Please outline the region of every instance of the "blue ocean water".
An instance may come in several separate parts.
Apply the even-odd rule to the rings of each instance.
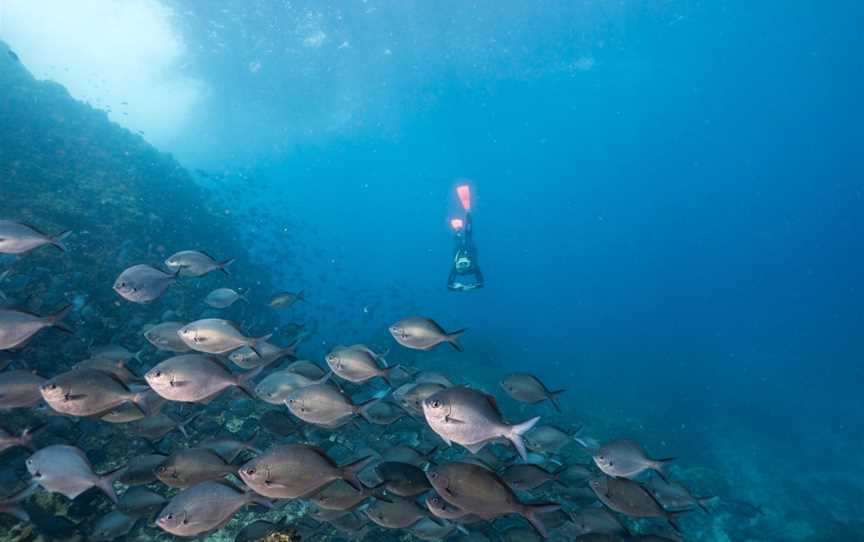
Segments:
[[[862,239],[864,235],[864,163],[861,140],[864,43],[857,25],[864,13],[858,3],[695,1],[643,2],[368,2],[169,2],[191,57],[183,71],[209,84],[208,103],[182,133],[154,146],[175,155],[240,231],[235,245],[266,270],[266,282],[308,297],[281,321],[302,321],[315,331],[303,355],[319,360],[335,345],[363,342],[390,349],[389,360],[438,371],[497,395],[509,419],[536,414],[601,441],[634,437],[655,457],[677,457],[671,473],[719,499],[711,516],[695,512],[682,521],[684,540],[862,541],[864,444]],[[454,248],[449,219],[461,213],[454,188],[463,181],[472,185],[474,235],[486,284],[479,290],[453,293],[445,288]],[[432,317],[446,329],[467,328],[461,353],[400,351],[386,326],[413,313]],[[504,398],[498,381],[512,371],[530,371],[553,388],[563,388],[564,415]],[[380,530],[368,539],[388,540]]]

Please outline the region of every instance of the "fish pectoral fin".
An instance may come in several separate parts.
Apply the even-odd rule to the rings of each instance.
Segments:
[[[172,380],[170,383],[171,387],[182,387],[187,385],[190,384],[190,381],[180,380]]]
[[[465,422],[449,416],[445,416],[445,421],[448,423],[460,424],[464,424]]]
[[[78,401],[83,399],[87,397],[87,395],[85,394],[68,394],[63,397],[67,401]]]

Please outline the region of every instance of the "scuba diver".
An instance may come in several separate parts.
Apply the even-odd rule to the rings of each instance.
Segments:
[[[465,219],[453,218],[449,222],[453,229],[456,248],[452,267],[448,279],[447,287],[451,290],[458,291],[466,291],[483,287],[484,281],[477,259],[477,251],[473,242],[471,212],[471,202],[470,187],[466,185],[459,185],[456,190],[465,214]]]

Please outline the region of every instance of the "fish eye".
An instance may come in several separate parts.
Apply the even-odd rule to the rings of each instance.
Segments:
[[[162,465],[157,468],[157,472],[162,473],[166,472],[167,468],[163,465]]]
[[[154,376],[157,377],[157,378],[162,376],[162,375],[161,371],[157,370],[156,372],[155,370]]]
[[[436,409],[441,407],[441,402],[437,400],[433,400],[431,403],[432,408],[436,408]]]
[[[252,476],[250,475],[254,475],[256,471],[254,468],[250,468],[246,470],[246,474]]]
[[[436,472],[431,472],[429,475],[430,478],[433,479],[437,479],[439,476],[440,475]]]
[[[174,516],[173,513],[169,513],[166,517],[166,519],[170,520],[173,519]]]

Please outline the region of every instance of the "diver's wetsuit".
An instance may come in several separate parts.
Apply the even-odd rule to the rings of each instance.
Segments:
[[[448,288],[452,290],[469,290],[483,287],[484,281],[477,260],[477,251],[473,241],[471,215],[467,212],[464,227],[456,231],[456,251],[452,268],[448,278]],[[464,283],[456,279],[465,279]]]

